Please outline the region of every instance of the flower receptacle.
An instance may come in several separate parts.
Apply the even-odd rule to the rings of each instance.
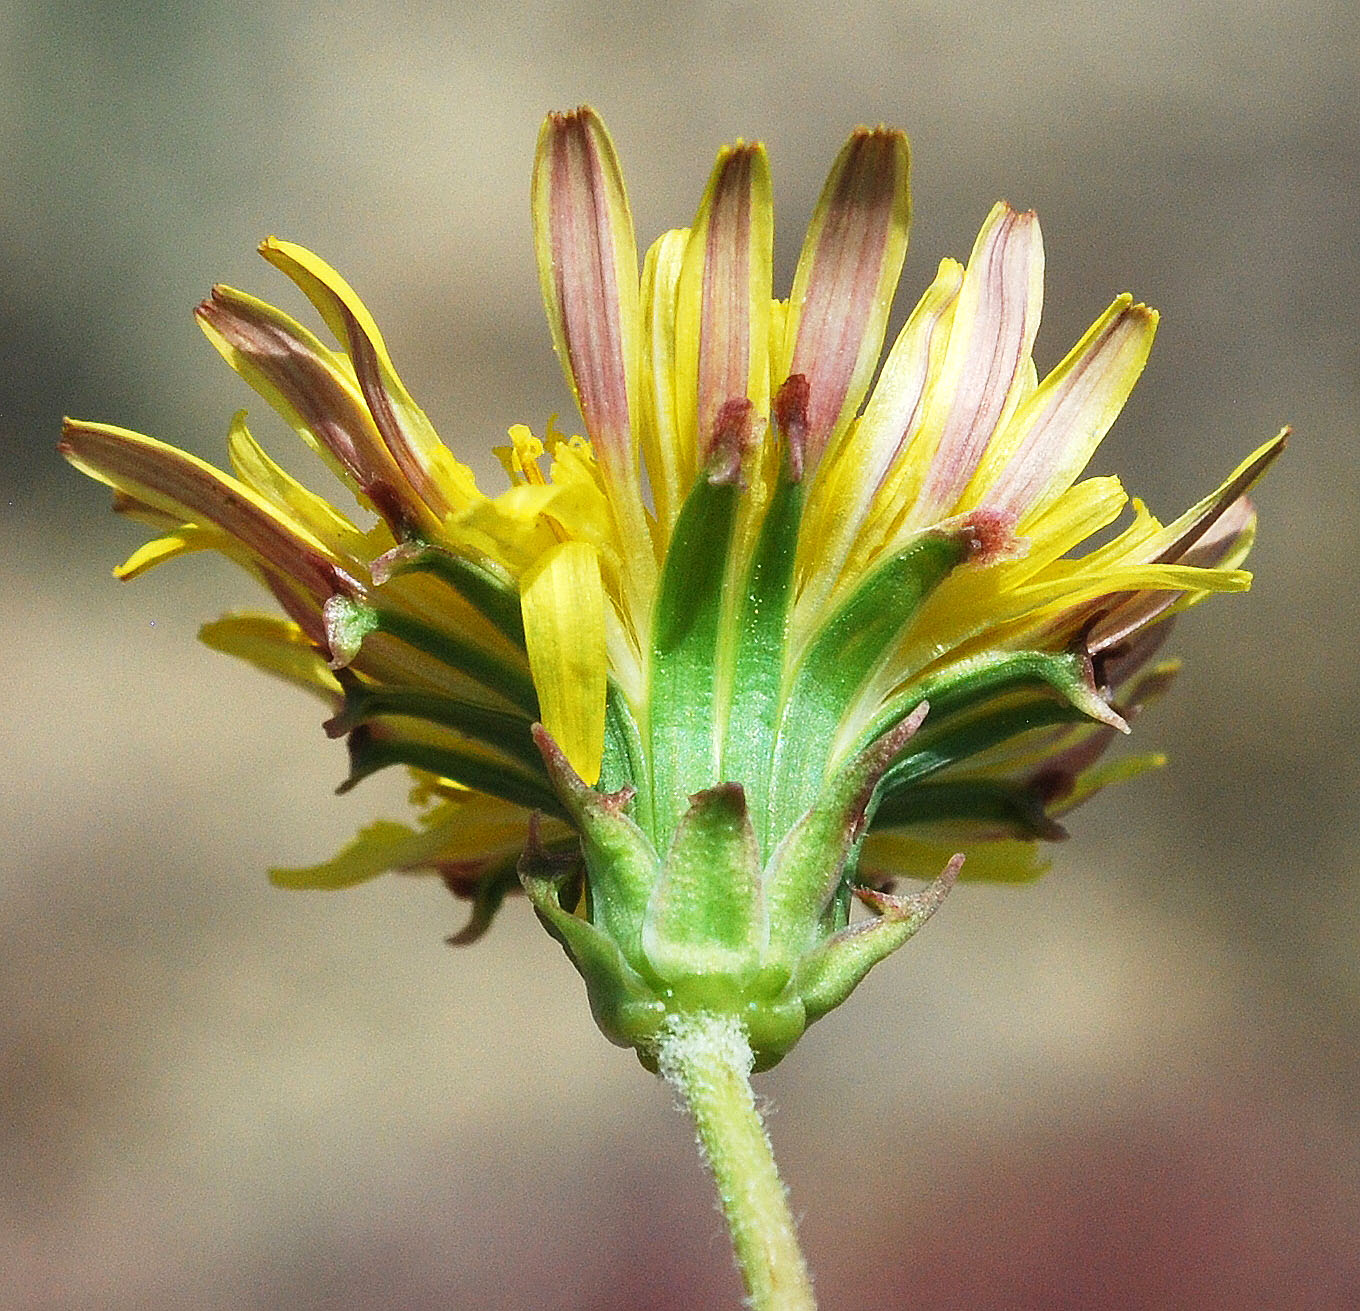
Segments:
[[[846,997],[873,964],[907,940],[944,898],[959,861],[926,892],[902,899],[864,891],[872,919],[849,924],[853,869],[877,783],[926,712],[924,708],[841,771],[768,861],[762,862],[744,791],[733,781],[692,794],[663,856],[631,814],[633,792],[602,793],[583,784],[545,730],[536,726],[535,736],[558,794],[582,836],[579,862],[530,844],[520,864],[520,878],[542,921],[583,975],[597,1022],[612,1042],[636,1048],[645,1066],[655,1068],[655,1045],[666,1021],[701,1014],[731,1016],[748,1033],[758,1070],[775,1064],[794,1045],[808,1024]]]

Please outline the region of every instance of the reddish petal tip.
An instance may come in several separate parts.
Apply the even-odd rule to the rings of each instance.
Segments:
[[[754,408],[750,400],[744,397],[736,397],[724,402],[715,421],[715,429],[707,454],[707,479],[712,485],[739,484],[745,458],[752,445]]]
[[[961,517],[956,529],[963,537],[966,562],[983,566],[1023,557],[1028,546],[1028,541],[1015,535],[1016,517],[1014,513],[983,508]]]
[[[786,443],[790,470],[793,481],[801,481],[804,472],[805,452],[808,433],[810,388],[806,374],[796,373],[787,378],[776,394],[773,407],[776,426]]]

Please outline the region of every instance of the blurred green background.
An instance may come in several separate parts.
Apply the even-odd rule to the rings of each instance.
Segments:
[[[197,622],[257,598],[227,566],[196,557],[121,588],[107,574],[141,537],[53,452],[61,413],[133,426],[219,460],[230,412],[245,404],[275,453],[291,439],[202,341],[189,312],[215,279],[299,306],[252,248],[269,232],[308,243],[345,271],[378,317],[406,380],[454,447],[494,482],[489,445],[567,405],[539,306],[526,199],[541,115],[589,99],[611,124],[629,178],[640,240],[689,219],[718,144],[758,135],[772,150],[784,287],[825,167],[855,123],[889,121],[913,136],[916,218],[898,319],[946,253],[964,257],[995,198],[1040,210],[1050,265],[1038,363],[1050,367],[1116,292],[1129,289],[1164,312],[1151,367],[1096,462],[1171,516],[1288,420],[1297,438],[1262,490],[1256,590],[1200,609],[1179,628],[1184,676],[1136,733],[1173,764],[1080,812],[1051,877],[1030,889],[963,887],[934,922],[760,1084],[827,1308],[1348,1306],[1360,1301],[1356,754],[1356,480],[1360,25],[1353,4],[1132,1],[1107,11],[1047,3],[595,3],[258,6],[42,1],[0,7],[0,403],[4,666],[13,680],[0,730],[4,851],[0,874],[0,1305],[18,1308],[685,1308],[736,1305],[739,1290],[687,1129],[663,1088],[593,1031],[577,976],[521,904],[467,952],[441,945],[464,911],[432,882],[393,878],[341,896],[282,894],[265,884],[264,867],[320,859],[369,817],[403,812],[395,778],[332,797],[345,763],[311,703],[196,645]]]

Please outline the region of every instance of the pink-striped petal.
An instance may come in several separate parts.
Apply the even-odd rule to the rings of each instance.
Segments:
[[[909,520],[916,525],[929,524],[951,512],[972,476],[990,440],[1014,408],[1030,365],[1030,351],[1039,321],[1042,298],[1043,252],[1039,225],[1034,213],[1019,213],[1004,203],[996,205],[982,228],[970,258],[955,313],[941,378],[926,424],[933,449],[920,452],[930,458],[930,468]]]
[[[584,781],[593,785],[599,779],[605,731],[607,684],[605,597],[596,550],[585,542],[571,541],[557,544],[538,560],[522,581],[521,598],[527,656],[540,703],[542,723]]]
[[[1153,564],[1186,565],[1209,569],[1233,568],[1242,561],[1254,535],[1255,511],[1247,494],[1284,449],[1290,432],[1287,428],[1241,463],[1221,486],[1144,544],[1142,552]],[[1082,616],[1089,625],[1095,616],[1085,640],[1093,654],[1108,654],[1121,648],[1128,640],[1184,601],[1182,592],[1144,590],[1105,598]]]
[[[940,367],[941,342],[947,338],[950,319],[961,285],[964,270],[953,259],[942,260],[935,279],[908,318],[890,352],[859,424],[853,430],[845,446],[845,456],[858,464],[866,503],[875,495],[917,431],[933,369]]]
[[[688,241],[678,289],[677,351],[680,374],[677,396],[682,405],[680,441],[694,441],[700,465],[705,460],[731,401],[747,401],[762,420],[769,405],[769,349],[773,232],[771,192],[767,158],[763,146],[739,143],[720,152]]]
[[[264,302],[228,287],[217,286],[195,312],[207,338],[234,369],[302,436],[331,459],[353,486],[396,531],[410,526],[429,530],[437,523],[424,501],[415,494],[381,437],[362,394],[352,379],[337,365],[335,355],[302,326]]]
[[[584,106],[569,114],[550,114],[542,127],[533,177],[532,197],[541,288],[556,349],[602,463],[618,477],[630,471],[635,461],[633,421],[639,311],[636,245],[621,174],[611,140],[595,113]]]
[[[838,156],[821,194],[796,271],[785,331],[786,360],[777,374],[805,376],[809,389],[806,463],[813,468],[826,446],[856,413],[878,362],[891,303],[906,249],[910,214],[908,145],[902,132],[880,128],[857,130]]]
[[[1128,645],[1173,609],[1184,605],[1185,592],[1144,590],[1107,599],[1100,607],[1102,614],[1087,634],[1086,645],[1093,655],[1122,658]],[[1241,557],[1255,533],[1255,510],[1249,498],[1242,496],[1224,507],[1213,524],[1188,547],[1159,562],[1211,569],[1230,567],[1232,557]]]
[[[1241,506],[1249,504],[1244,497],[1284,450],[1291,431],[1286,428],[1246,459],[1216,491],[1194,506],[1165,530],[1172,540],[1155,556],[1158,562],[1200,562],[1188,560],[1190,553],[1199,548],[1211,534],[1214,542],[1221,538],[1220,523],[1235,507],[1240,514]]]
[[[1103,314],[993,440],[963,497],[966,504],[980,504],[1023,520],[1041,512],[1074,482],[1122,409],[1148,358],[1158,319],[1157,313],[1124,294]]]
[[[817,535],[822,587],[829,587],[843,565],[853,542],[873,512],[890,522],[900,509],[897,486],[909,472],[910,446],[917,433],[933,376],[937,373],[964,270],[954,260],[942,260],[936,278],[912,312],[892,348],[861,418],[823,458],[809,517],[822,525]]]
[[[309,533],[285,517],[244,485],[192,455],[137,433],[109,425],[84,423],[67,419],[58,449],[77,469],[147,505],[192,523],[210,523],[224,530],[266,564],[295,581],[320,602],[337,593],[356,595],[363,589]]]

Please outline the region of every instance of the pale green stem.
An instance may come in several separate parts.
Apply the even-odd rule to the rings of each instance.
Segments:
[[[656,1051],[659,1070],[680,1096],[695,1120],[700,1148],[712,1173],[732,1238],[737,1264],[745,1282],[749,1305],[756,1311],[816,1311],[807,1268],[796,1236],[796,1227],[749,1082],[753,1058],[745,1029],[733,1018],[702,1014],[672,1018],[662,1031]]]

